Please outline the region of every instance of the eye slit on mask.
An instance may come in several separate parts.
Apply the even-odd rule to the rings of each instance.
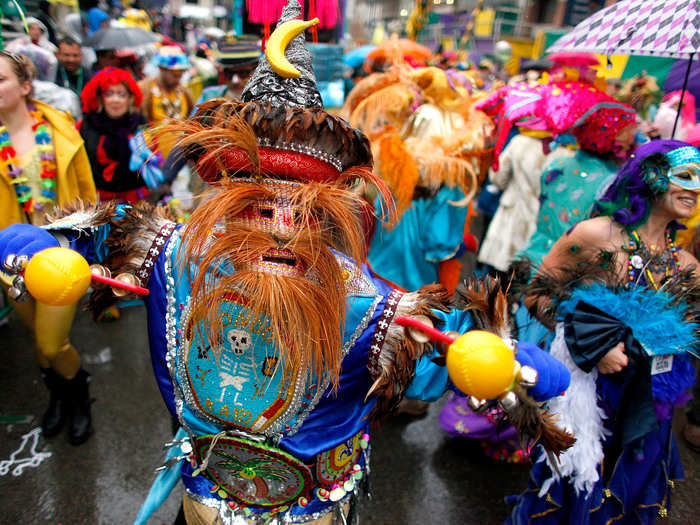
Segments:
[[[258,205],[257,208],[258,215],[263,218],[269,220],[274,220],[275,216],[275,209],[273,206],[263,205]]]
[[[684,171],[673,174],[675,177],[681,180],[686,180],[688,181],[692,179],[692,174],[688,171]]]
[[[293,221],[295,225],[299,226],[303,226],[305,222],[305,217],[303,212],[301,209],[297,209],[293,211]]]
[[[322,217],[322,212],[315,210],[310,210],[306,211],[301,208],[295,208],[293,211],[292,217],[294,225],[297,226],[317,225],[321,223]]]

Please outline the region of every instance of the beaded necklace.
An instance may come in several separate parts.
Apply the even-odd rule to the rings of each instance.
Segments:
[[[628,270],[629,282],[636,282],[643,271],[650,285],[656,290],[658,290],[658,286],[653,277],[653,273],[663,273],[665,277],[669,277],[671,273],[680,270],[680,262],[678,256],[679,247],[674,243],[670,230],[665,230],[666,249],[663,254],[659,255],[652,254],[640,237],[636,230],[630,231],[630,236],[628,252],[628,262],[627,266]]]
[[[22,176],[22,169],[15,150],[12,145],[9,134],[5,126],[0,126],[0,160],[7,168],[7,172],[15,189],[17,199],[25,213],[30,214],[36,210],[42,210],[46,204],[50,204],[56,200],[56,158],[50,130],[40,111],[30,105],[29,112],[35,123],[31,126],[35,136],[35,140],[40,156],[40,163],[41,171],[40,175],[42,189],[39,196],[35,200],[27,178]]]
[[[174,89],[175,97],[175,101],[171,101],[167,94],[163,93],[158,85],[154,82],[152,86],[152,94],[155,104],[160,104],[161,107],[167,118],[175,119],[179,119],[183,118],[182,112],[182,100],[183,90],[179,85]]]

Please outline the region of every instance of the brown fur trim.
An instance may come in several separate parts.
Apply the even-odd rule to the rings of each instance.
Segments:
[[[124,273],[135,274],[143,262],[156,236],[164,224],[174,221],[165,207],[156,207],[144,201],[140,201],[131,207],[126,209],[124,215],[111,220],[112,228],[105,243],[109,251],[102,264],[110,269],[113,275]],[[96,287],[85,308],[91,311],[93,318],[97,318],[101,312],[110,306],[118,302],[118,298],[113,294],[110,286]]]
[[[55,224],[55,229],[60,229],[62,224],[71,224],[71,229],[83,229],[97,227],[109,223],[113,215],[117,204],[113,201],[102,202],[98,204],[86,204],[82,200],[78,199],[71,204],[46,214],[46,220],[47,224]]]
[[[619,261],[607,252],[602,252],[593,260],[582,259],[574,265],[563,267],[547,272],[539,271],[526,288],[525,297],[539,299],[530,310],[532,315],[549,328],[553,330],[556,323],[556,305],[569,298],[576,288],[597,283],[613,289],[621,289],[627,287],[628,281],[621,277],[617,268],[627,261]],[[658,287],[672,298],[674,304],[682,305],[689,319],[700,322],[700,282],[695,266],[690,266],[662,280]],[[697,335],[700,337],[700,328]]]
[[[619,276],[617,270],[617,262],[601,253],[599,257],[592,260],[582,259],[573,265],[546,272],[539,270],[525,289],[524,300],[537,299],[535,305],[530,308],[530,313],[549,329],[553,330],[556,323],[556,312],[554,306],[569,297],[575,289],[587,284],[600,283],[610,287],[621,287],[626,284]]]
[[[521,403],[513,410],[506,412],[509,419],[517,430],[521,439],[524,443],[523,449],[528,449],[538,443],[542,445],[547,452],[557,456],[574,445],[575,439],[573,435],[555,425],[558,416],[540,408],[539,404],[535,404],[528,400],[523,400],[523,394],[519,393]]]
[[[515,304],[520,302],[525,292],[526,288],[534,273],[534,267],[531,261],[525,257],[521,259],[516,259],[512,262],[507,271],[509,282],[507,289],[508,300],[510,304]]]
[[[480,279],[472,278],[465,281],[458,287],[454,297],[454,303],[457,308],[470,311],[474,322],[473,328],[492,332],[506,341],[510,340],[510,329],[508,315],[508,301],[499,279],[489,276]],[[522,440],[533,444],[539,442],[547,450],[558,456],[562,452],[573,445],[575,440],[572,435],[560,429],[554,423],[557,417],[545,411],[528,397],[526,390],[520,388],[515,390],[520,400],[519,405],[513,410],[505,413],[518,431]]]
[[[454,295],[453,301],[455,308],[471,311],[474,322],[473,329],[483,330],[491,332],[506,340],[511,339],[510,331],[507,300],[499,279],[491,276],[480,278],[470,277],[458,286]]]
[[[403,397],[403,393],[413,378],[417,360],[433,351],[433,343],[420,343],[408,336],[404,328],[392,321],[388,331],[379,358],[380,374],[368,392],[367,397],[373,396],[377,397],[377,403],[370,417],[386,417],[396,408]],[[438,319],[431,310],[448,311],[448,297],[445,288],[440,285],[430,285],[422,287],[419,291],[405,294],[399,302],[395,317],[417,315],[423,315],[429,317],[434,324],[438,324]]]
[[[293,144],[313,148],[324,152],[341,161],[343,171],[353,166],[372,165],[372,156],[368,139],[358,130],[350,126],[343,120],[317,107],[305,108],[282,106],[274,106],[253,101],[247,103],[217,99],[199,105],[196,113],[189,121],[179,122],[166,126],[168,131],[184,133],[184,155],[186,159],[196,163],[207,151],[208,146],[198,146],[189,136],[193,129],[226,129],[225,120],[235,118],[244,120],[258,140],[266,139],[271,147]],[[226,147],[237,146],[249,152],[250,148],[243,144],[239,145],[226,143]]]

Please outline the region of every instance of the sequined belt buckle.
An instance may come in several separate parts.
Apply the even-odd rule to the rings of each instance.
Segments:
[[[313,485],[312,474],[306,465],[291,455],[281,450],[240,437],[224,436],[217,439],[212,435],[197,437],[195,444],[195,451],[200,463],[203,458],[209,457],[207,467],[202,473],[216,485],[213,489],[223,499],[231,498],[245,505],[267,508],[274,508],[306,500]]]

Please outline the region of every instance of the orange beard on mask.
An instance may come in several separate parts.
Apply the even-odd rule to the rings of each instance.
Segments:
[[[363,199],[341,182],[303,184],[266,181],[228,181],[220,182],[219,189],[194,211],[184,230],[182,250],[185,260],[197,271],[189,275],[192,286],[192,321],[202,320],[210,341],[220,341],[223,329],[218,318],[220,297],[232,291],[245,298],[246,308],[269,319],[285,373],[297,372],[302,365],[319,380],[330,379],[336,387],[342,359],[343,330],[346,310],[346,290],[341,268],[332,250],[341,252],[361,263],[365,248],[359,212]],[[278,205],[274,213],[285,211],[291,220],[283,224],[272,222],[267,212]]]

